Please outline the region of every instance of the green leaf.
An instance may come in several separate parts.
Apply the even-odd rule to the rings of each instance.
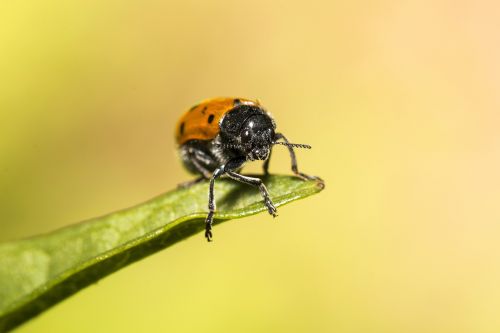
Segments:
[[[58,302],[111,273],[131,263],[184,239],[204,229],[204,220],[207,213],[208,181],[190,187],[171,191],[134,207],[83,222],[43,235],[24,240],[0,244],[0,332],[4,332],[17,326],[40,313]],[[218,204],[214,223],[252,215],[266,210],[258,190],[231,180],[222,179],[215,184],[215,196]],[[280,206],[292,201],[306,197],[322,190],[324,186],[322,181],[310,180],[306,181],[290,176],[274,176],[265,177],[264,181],[276,206]],[[217,241],[217,227],[213,236]],[[204,237],[200,237],[199,242],[205,242]]]

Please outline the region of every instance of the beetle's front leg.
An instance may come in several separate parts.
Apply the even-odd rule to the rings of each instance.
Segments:
[[[308,175],[304,173],[298,171],[298,168],[296,156],[294,150],[292,146],[287,146],[290,155],[291,161],[291,168],[293,173],[297,176],[305,180],[321,180],[319,177],[315,176]],[[275,135],[276,140],[282,139],[286,143],[290,143],[284,135],[280,133],[276,133],[276,137]]]
[[[209,212],[206,218],[205,223],[205,236],[207,241],[211,241],[213,236],[211,231],[212,227],[214,214],[215,214],[216,206],[214,190],[215,179],[221,176],[230,170],[239,169],[243,164],[246,160],[245,157],[238,157],[229,161],[225,164],[216,169],[210,179],[209,190],[209,195],[208,206]]]

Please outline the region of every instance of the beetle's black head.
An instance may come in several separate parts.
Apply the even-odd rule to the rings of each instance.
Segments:
[[[266,160],[269,156],[272,144],[273,144],[275,135],[274,129],[274,125],[270,117],[265,114],[256,114],[248,118],[243,125],[240,132],[240,141],[246,156],[250,160]]]
[[[277,135],[275,132],[276,125],[270,115],[258,105],[239,104],[231,111],[226,114],[220,123],[220,133],[222,140],[218,145],[222,147],[238,154],[244,154],[247,160],[265,160],[269,158],[270,152],[273,145],[284,145],[290,148],[294,147],[301,148],[311,148],[309,145],[289,143],[282,135]],[[285,142],[277,141],[283,138]]]

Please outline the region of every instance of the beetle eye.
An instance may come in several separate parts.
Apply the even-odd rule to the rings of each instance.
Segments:
[[[243,144],[247,144],[251,139],[251,132],[248,130],[244,130],[242,134],[241,139]]]

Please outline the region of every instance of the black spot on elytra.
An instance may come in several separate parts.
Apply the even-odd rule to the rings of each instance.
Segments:
[[[212,114],[210,115],[209,115],[208,119],[208,123],[211,124],[214,119],[214,115]]]
[[[180,134],[183,135],[184,131],[185,124],[183,121],[180,125]]]
[[[233,106],[237,106],[241,104],[241,100],[239,99],[234,99],[233,104]]]
[[[207,109],[207,106],[206,106],[201,110],[203,111],[201,111],[204,116]]]

